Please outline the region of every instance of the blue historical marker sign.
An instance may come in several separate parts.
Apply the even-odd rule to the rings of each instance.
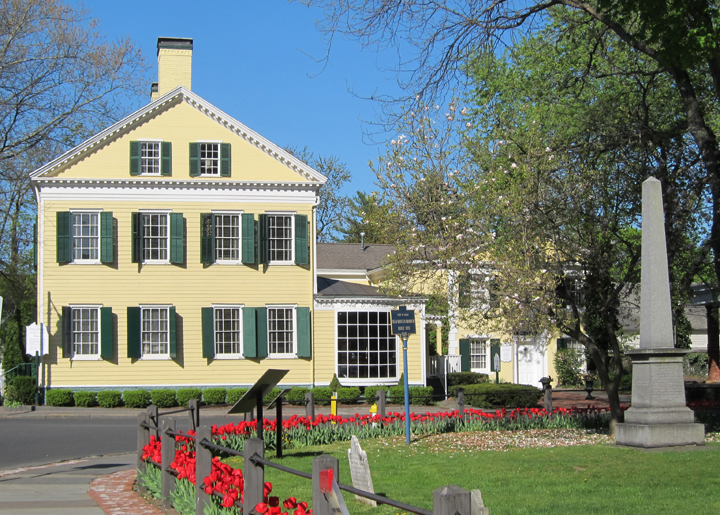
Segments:
[[[415,315],[413,310],[407,310],[406,306],[400,306],[398,310],[391,310],[391,317],[392,333],[397,336],[407,338],[407,335],[416,333]]]

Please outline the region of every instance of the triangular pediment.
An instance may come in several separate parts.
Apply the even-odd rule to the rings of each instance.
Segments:
[[[230,143],[232,172],[230,177],[217,177],[217,180],[248,183],[301,184],[320,186],[326,182],[326,177],[292,155],[190,91],[180,86],[92,137],[32,173],[32,179],[81,179],[104,180],[135,179],[130,174],[130,144],[136,141],[162,141],[171,143],[172,161],[172,173],[170,177],[151,177],[143,176],[141,180],[194,180],[190,173],[190,144],[201,142]],[[216,178],[202,176],[202,180],[212,180]]]

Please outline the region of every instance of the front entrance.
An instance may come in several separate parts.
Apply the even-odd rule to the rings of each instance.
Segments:
[[[540,387],[540,379],[545,376],[546,366],[546,356],[547,346],[544,338],[540,337],[519,339],[516,343],[517,373],[517,383]]]

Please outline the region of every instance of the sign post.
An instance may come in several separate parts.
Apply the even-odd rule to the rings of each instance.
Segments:
[[[500,347],[499,340],[491,341],[491,371],[494,371],[496,374],[496,384],[500,383],[499,382],[499,373],[501,366],[501,352]]]
[[[407,310],[406,306],[400,306],[398,310],[391,310],[391,317],[392,331],[395,336],[400,336],[403,342],[404,387],[406,430],[406,443],[410,445],[410,421],[409,398],[408,368],[407,361],[407,345],[408,335],[416,333],[414,310]]]

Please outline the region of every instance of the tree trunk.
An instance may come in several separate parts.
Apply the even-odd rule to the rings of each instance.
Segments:
[[[720,382],[720,326],[718,316],[719,306],[713,303],[705,305],[707,316],[707,331],[708,375],[707,382]]]

